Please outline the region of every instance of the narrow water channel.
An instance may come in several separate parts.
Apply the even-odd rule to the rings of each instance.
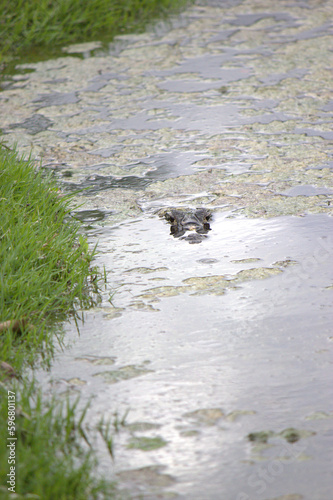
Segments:
[[[86,312],[79,336],[74,322],[66,326],[66,349],[57,353],[51,371],[36,374],[45,391],[81,396],[81,405],[91,402],[88,418],[91,434],[102,418],[127,417],[115,439],[114,461],[100,436],[93,441],[100,460],[99,473],[118,480],[121,499],[252,500],[332,500],[332,297],[333,279],[332,244],[332,114],[331,75],[329,69],[332,7],[329,1],[297,1],[230,0],[199,2],[168,23],[161,24],[140,35],[120,36],[106,48],[97,43],[71,46],[57,59],[18,66],[19,73],[8,80],[0,93],[4,134],[10,143],[16,142],[22,154],[30,152],[59,178],[65,191],[84,189],[76,198],[83,205],[71,214],[82,221],[91,245],[99,244],[96,264],[108,271],[108,286],[98,307]],[[199,206],[211,211],[210,229],[197,244],[173,235],[163,211],[177,208],[187,213]]]

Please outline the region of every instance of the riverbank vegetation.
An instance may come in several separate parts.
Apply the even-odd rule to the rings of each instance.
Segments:
[[[86,439],[84,422],[86,411],[77,409],[78,400],[70,403],[69,399],[61,401],[48,397],[43,398],[41,391],[33,382],[26,380],[9,384],[2,381],[0,388],[0,431],[2,438],[0,453],[0,498],[4,500],[20,499],[49,500],[107,500],[116,498],[114,483],[96,477],[96,458],[91,445]],[[15,414],[15,421],[10,420],[13,410]],[[14,426],[8,426],[8,422],[14,422]]]
[[[94,454],[87,444],[83,427],[85,412],[77,410],[77,402],[44,398],[28,372],[37,364],[48,365],[52,358],[55,342],[62,342],[61,321],[71,313],[77,316],[78,310],[94,305],[98,299],[98,290],[103,278],[99,271],[91,266],[95,250],[89,249],[86,239],[79,234],[80,225],[69,216],[71,198],[62,196],[54,180],[42,170],[36,170],[32,161],[26,161],[13,151],[2,144],[0,148],[0,320],[0,433],[3,438],[0,452],[1,498],[11,498],[13,493],[20,495],[14,498],[26,498],[55,499],[74,499],[100,498],[101,491],[106,498],[111,498],[112,485],[94,478],[93,472],[95,464]]]
[[[106,40],[111,41],[114,35],[136,31],[142,31],[152,20],[165,17],[172,12],[177,12],[187,4],[188,0],[66,0],[62,0],[54,2],[47,0],[32,0],[28,2],[24,0],[0,0],[0,61],[7,62],[14,56],[27,57],[33,53],[38,56],[46,50],[48,54],[66,44],[96,40]]]
[[[41,169],[37,171],[31,161],[20,158],[15,151],[0,147],[0,211],[1,215],[0,264],[1,273],[0,304],[1,359],[4,359],[20,371],[25,363],[33,364],[38,350],[42,353],[46,362],[53,349],[53,334],[49,333],[50,325],[70,313],[74,313],[77,306],[84,308],[93,305],[95,299],[92,293],[93,288],[97,291],[100,279],[98,270],[91,267],[94,251],[89,249],[86,239],[79,234],[79,223],[69,217],[70,207],[70,197],[62,195],[55,181]]]

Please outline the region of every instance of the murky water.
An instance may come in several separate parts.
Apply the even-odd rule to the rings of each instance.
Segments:
[[[79,337],[74,324],[67,328],[69,348],[57,355],[50,374],[38,374],[44,389],[81,396],[82,405],[93,398],[88,417],[91,430],[104,418],[122,417],[129,410],[124,427],[115,438],[115,461],[111,460],[101,437],[94,442],[100,458],[100,473],[119,478],[122,498],[179,498],[199,500],[330,500],[332,496],[332,310],[332,126],[331,76],[329,69],[332,7],[329,1],[239,1],[196,4],[170,23],[145,34],[120,37],[106,50],[98,43],[66,47],[67,57],[21,66],[22,74],[16,74],[0,94],[3,132],[10,143],[16,142],[23,154],[30,151],[58,176],[66,190],[83,189],[77,198],[86,204],[72,214],[83,222],[92,246],[98,242],[99,254],[95,262],[109,272],[109,283],[100,306],[86,313]],[[174,237],[160,210],[172,207],[206,207],[212,211],[211,229],[199,245]]]
[[[138,218],[112,227],[90,230],[91,241],[99,240],[100,256],[98,260],[106,266],[113,286],[121,285],[113,299],[113,307],[106,304],[88,313],[78,341],[75,326],[69,333],[75,345],[59,357],[50,376],[60,391],[80,389],[83,401],[93,398],[90,420],[92,424],[105,414],[111,416],[116,408],[121,416],[129,409],[128,426],[118,437],[115,464],[103,458],[103,470],[141,469],[134,474],[120,475],[125,484],[144,498],[159,498],[163,484],[182,497],[199,499],[240,498],[241,491],[250,498],[272,498],[287,492],[296,493],[302,498],[330,498],[330,452],[328,444],[331,425],[331,366],[329,356],[331,337],[332,240],[333,220],[325,215],[309,215],[302,218],[289,216],[265,220],[239,217],[231,218],[229,213],[215,214],[209,239],[197,246],[175,239],[169,234],[169,226],[157,217]],[[164,446],[154,451],[127,448],[135,438],[162,438]],[[277,433],[266,444],[249,442],[248,434],[267,430]],[[290,443],[278,434],[292,427],[300,434],[296,443]],[[156,470],[157,464],[166,468]],[[106,450],[100,441],[100,450]]]

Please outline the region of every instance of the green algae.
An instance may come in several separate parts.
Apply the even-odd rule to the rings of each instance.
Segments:
[[[107,357],[89,356],[85,356],[87,357],[82,357],[74,358],[77,360],[86,362],[94,366],[105,365],[113,365],[115,362],[115,358],[111,357]]]
[[[69,385],[74,386],[83,386],[87,384],[87,382],[86,381],[81,379],[82,378],[74,377],[67,380],[66,381]]]
[[[294,265],[298,264],[298,262],[294,260],[290,259],[287,259],[283,261],[277,261],[273,263],[273,267],[274,266],[281,268],[286,268],[290,266],[294,266]]]
[[[238,264],[251,263],[257,262],[263,260],[259,258],[247,258],[243,259],[231,260],[230,262]]]
[[[166,441],[162,438],[159,436],[158,436],[150,438],[151,437],[132,437],[127,446],[127,448],[132,449],[138,449],[144,451],[152,451],[158,449],[167,445],[167,441]]]
[[[123,272],[130,273],[135,273],[146,274],[163,271],[167,271],[169,269],[166,267],[151,268],[145,267],[138,267],[130,269],[129,269]]]
[[[134,365],[128,365],[120,368],[116,370],[99,372],[93,375],[95,376],[99,376],[103,378],[105,382],[109,384],[114,384],[126,380],[144,375],[152,372],[152,371],[142,366]]]
[[[112,163],[102,168],[101,173],[122,176],[128,175],[123,169],[131,164],[131,172],[144,178],[147,166],[137,160],[155,156],[160,152],[186,149],[208,154],[208,159],[195,162],[199,172],[154,182],[138,194],[151,200],[167,196],[206,192],[206,201],[217,207],[226,204],[232,209],[238,209],[249,217],[272,217],[282,215],[302,215],[306,213],[332,213],[331,197],[302,197],[287,199],[277,194],[282,190],[301,184],[311,184],[315,186],[329,186],[333,184],[331,169],[322,168],[330,157],[328,142],[321,137],[330,131],[329,121],[322,120],[325,106],[330,98],[328,90],[331,77],[327,68],[329,51],[324,31],[314,38],[297,38],[304,28],[280,28],[282,35],[295,37],[293,43],[272,44],[265,38],[265,29],[258,28],[267,24],[267,19],[263,19],[250,30],[240,30],[229,38],[238,47],[240,61],[242,50],[256,49],[251,58],[251,77],[220,86],[220,91],[198,92],[170,92],[160,87],[165,78],[156,74],[157,69],[173,71],[190,58],[206,53],[217,54],[216,43],[210,42],[209,31],[214,26],[213,15],[189,23],[182,31],[189,34],[202,27],[207,35],[184,45],[181,54],[169,45],[169,35],[162,36],[161,43],[149,46],[151,56],[146,73],[141,72],[151,34],[124,38],[123,43],[130,42],[113,61],[114,70],[129,77],[126,84],[130,91],[130,100],[115,77],[108,79],[99,91],[80,91],[80,102],[59,106],[46,106],[41,109],[44,117],[55,122],[56,126],[35,135],[33,141],[26,129],[6,128],[8,140],[19,143],[20,151],[28,153],[32,145],[35,153],[60,165],[64,162],[75,170],[94,167],[99,150],[115,147],[119,149],[112,155]],[[37,69],[40,76],[40,92],[52,92],[52,85],[46,83],[50,78],[69,79],[71,90],[81,89],[83,80],[89,85],[86,74],[97,77],[108,65],[108,58],[103,55],[82,60],[76,57],[60,58],[56,61],[22,66],[22,70]],[[198,134],[185,128],[174,128],[178,118],[177,108],[169,102],[200,109],[206,105],[208,114],[214,106],[237,105],[240,118],[233,134],[227,134],[223,131],[202,131]],[[115,222],[140,213],[136,203],[138,192],[119,188],[87,201],[95,207],[106,203],[116,208],[112,218]],[[24,100],[28,102],[37,77],[37,72],[27,76],[24,89],[7,99],[4,92],[4,127],[11,125],[12,108],[20,110],[21,124],[31,113],[24,105]],[[130,120],[133,116],[142,114],[141,99],[146,99],[146,122],[139,131],[126,124],[111,127],[108,120],[92,109],[94,104],[98,110],[101,98],[105,100],[113,119]],[[204,74],[190,71],[188,67],[174,73],[178,81],[208,81]],[[325,6],[313,10],[307,28],[321,26]],[[248,172],[231,176],[230,161],[246,160]],[[275,57],[265,57],[260,48],[268,44]],[[59,91],[68,92],[68,83],[59,83]],[[58,129],[69,136],[64,139],[56,136]],[[72,130],[87,130],[83,135],[77,136]],[[300,67],[305,69],[303,77],[295,70]],[[157,95],[154,103],[150,104],[149,95]],[[294,7],[296,18],[303,11]],[[265,102],[273,102],[274,106],[265,108]],[[230,29],[228,22],[223,22],[224,29]],[[274,81],[274,75],[286,75]],[[251,123],[243,123],[242,118],[250,119]],[[266,116],[262,124],[262,112]],[[246,67],[246,57],[242,64]],[[231,66],[227,60],[225,67]]]
[[[126,424],[126,429],[127,429],[131,432],[145,432],[151,430],[157,429],[161,427],[161,425],[150,422],[141,422],[137,421],[139,422],[134,422],[130,424]]]
[[[260,432],[255,432],[249,433],[247,437],[248,437],[249,441],[257,443],[266,444],[268,441],[270,437],[274,436],[274,432],[270,431],[258,431]]]
[[[221,408],[201,408],[194,411],[183,414],[183,417],[201,425],[210,426],[216,425],[221,419],[228,422],[234,422],[238,420],[242,416],[254,415],[256,412],[252,410],[234,410],[226,414]],[[193,433],[196,434],[197,430]]]
[[[156,465],[152,466],[143,467],[138,469],[125,470],[117,473],[117,477],[122,480],[128,482],[132,482],[139,485],[148,485],[155,488],[172,486],[175,482],[175,479],[170,475],[162,472],[165,467]]]
[[[239,271],[236,275],[218,275],[186,278],[182,281],[183,285],[177,286],[164,286],[148,289],[138,298],[149,300],[155,300],[162,297],[167,297],[176,296],[182,293],[189,293],[192,295],[199,295],[206,294],[221,295],[225,294],[227,290],[237,289],[239,283],[246,282],[245,281],[266,279],[281,273],[282,269],[275,267],[267,268],[259,267]]]
[[[219,408],[207,408],[205,409],[200,409],[190,412],[184,413],[183,417],[187,419],[193,420],[200,424],[205,425],[211,426],[216,424],[220,419],[225,418],[225,413]]]
[[[200,432],[196,430],[181,430],[180,428],[180,436],[185,437],[196,437],[200,435]]]
[[[333,412],[316,411],[310,415],[309,414],[306,418],[306,420],[316,420],[329,419],[333,418]]]
[[[226,415],[226,420],[232,422],[238,421],[239,417],[251,415],[255,415],[256,413],[255,411],[251,410],[234,410]]]
[[[262,444],[267,444],[270,438],[279,437],[284,439],[291,444],[295,443],[301,439],[309,437],[315,435],[316,433],[312,431],[295,429],[291,427],[283,430],[280,432],[275,432],[270,430],[268,431],[261,431],[249,433],[247,437],[250,442]]]

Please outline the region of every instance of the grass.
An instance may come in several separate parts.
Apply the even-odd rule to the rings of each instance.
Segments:
[[[6,446],[1,446],[0,474],[1,478],[0,495],[1,499],[26,498],[45,500],[91,500],[104,498],[106,500],[115,498],[115,490],[113,484],[102,479],[94,476],[96,461],[91,447],[86,440],[84,421],[87,408],[80,412],[77,407],[78,401],[71,403],[67,400],[60,403],[54,399],[44,401],[40,391],[33,383],[25,383],[19,387],[16,383],[9,393],[19,395],[19,402],[16,406],[15,433],[16,441],[8,464]],[[0,404],[0,436],[8,436],[7,427],[7,389],[0,385]],[[11,496],[12,492],[8,491],[7,476],[10,466],[15,468],[15,485],[14,490],[19,497]]]
[[[91,268],[94,251],[89,250],[86,239],[78,233],[80,226],[78,222],[69,219],[70,197],[61,195],[57,184],[41,170],[36,171],[32,162],[19,158],[16,152],[7,150],[3,146],[0,150],[0,211],[1,215],[0,254],[0,356],[17,370],[21,369],[23,363],[35,361],[37,351],[43,352],[44,356],[53,349],[53,331],[51,334],[49,325],[69,312],[75,312],[77,306],[90,307],[96,299],[92,293],[92,288],[98,288],[99,274],[96,269]]]
[[[44,49],[58,48],[67,44],[95,40],[110,40],[117,34],[141,30],[153,19],[164,17],[172,11],[178,11],[187,4],[189,0],[58,0],[51,2],[47,0],[0,0],[0,60],[7,61],[13,56],[23,56],[36,49],[40,51]]]
[[[15,491],[22,498],[54,499],[77,499],[112,498],[113,485],[94,478],[93,474],[96,463],[92,450],[86,443],[83,423],[87,410],[77,410],[78,402],[60,401],[53,399],[43,400],[40,390],[25,374],[25,368],[35,366],[40,359],[47,364],[51,361],[54,345],[55,333],[60,334],[59,320],[64,319],[69,312],[76,314],[78,308],[91,306],[96,302],[102,277],[97,269],[90,267],[95,251],[89,249],[86,239],[79,234],[80,224],[69,217],[71,197],[61,195],[55,181],[40,170],[36,170],[32,161],[26,161],[15,152],[0,145],[0,349],[0,434],[3,438],[0,449],[1,498],[12,498],[5,484],[9,470],[7,440],[8,434],[8,391],[15,395],[15,434],[16,438],[15,461],[16,472]],[[110,440],[107,432],[105,437]]]

